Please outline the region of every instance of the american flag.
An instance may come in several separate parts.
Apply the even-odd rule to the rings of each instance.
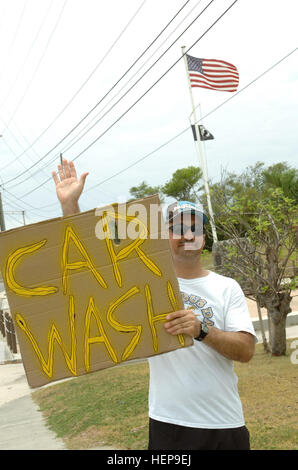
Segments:
[[[186,54],[189,75],[191,87],[201,87],[213,90],[225,91],[232,92],[236,91],[239,81],[239,74],[237,68],[233,65],[225,61],[212,59],[206,59],[196,58]]]

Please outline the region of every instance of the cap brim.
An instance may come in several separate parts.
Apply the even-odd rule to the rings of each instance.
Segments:
[[[207,217],[204,213],[199,211],[195,209],[186,209],[176,214],[170,218],[169,217],[168,222],[170,222],[176,218],[178,216],[180,216],[184,214],[189,214],[196,215],[200,216],[203,220],[203,224],[205,224],[208,222],[208,218]]]

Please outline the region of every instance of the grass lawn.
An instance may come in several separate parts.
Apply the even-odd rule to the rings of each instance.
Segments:
[[[147,362],[138,362],[100,371],[53,385],[34,392],[31,396],[39,406],[52,430],[63,439],[69,449],[80,449],[106,447],[117,449],[146,449],[148,432],[147,401],[149,374]],[[275,449],[298,449],[297,404],[298,367],[290,362],[290,355],[293,350],[289,349],[286,357],[272,357],[263,352],[262,344],[256,346],[255,357],[247,364],[235,363],[235,369],[239,379],[238,388],[243,405],[246,423],[251,435],[251,448],[264,450]],[[288,348],[293,340],[288,341]]]

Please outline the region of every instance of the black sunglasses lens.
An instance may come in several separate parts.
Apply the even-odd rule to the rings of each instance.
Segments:
[[[174,225],[170,227],[170,230],[174,233],[172,234],[179,235],[183,235],[184,232],[183,229],[184,226],[180,224],[176,224],[178,225]]]
[[[196,224],[191,225],[190,227],[184,224],[177,224],[169,227],[172,232],[176,235],[183,235],[187,233],[189,229],[190,229],[193,234],[198,235],[202,233],[202,227],[201,229],[200,225]]]

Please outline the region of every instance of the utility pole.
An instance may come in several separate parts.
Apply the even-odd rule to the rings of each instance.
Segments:
[[[24,227],[26,225],[25,216],[25,212],[26,211],[22,210],[23,222]]]
[[[5,231],[6,230],[5,223],[3,208],[2,201],[1,191],[0,193],[0,225],[1,231]]]

